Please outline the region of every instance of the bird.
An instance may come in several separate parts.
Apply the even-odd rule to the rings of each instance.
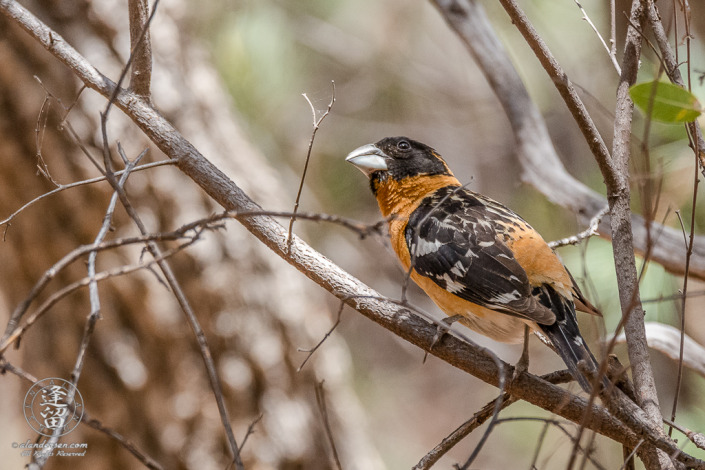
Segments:
[[[555,252],[526,221],[506,206],[461,184],[439,153],[429,146],[406,137],[386,137],[373,144],[364,145],[350,152],[345,159],[366,175],[383,217],[387,218],[391,246],[411,278],[448,317],[457,317],[466,327],[495,340],[507,343],[523,343],[526,354],[528,329],[546,336],[584,391],[591,394],[592,386],[579,367],[588,367],[597,374],[599,364],[580,333],[575,309],[595,315],[602,315],[584,296],[574,279]]]

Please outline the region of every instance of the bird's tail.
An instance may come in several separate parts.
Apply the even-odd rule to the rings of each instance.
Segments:
[[[581,360],[594,376],[601,367],[587,346],[579,331],[574,306],[571,302],[564,298],[549,286],[545,285],[534,291],[541,303],[552,310],[556,315],[556,321],[550,325],[539,325],[541,330],[551,341],[572,374],[586,393],[592,393],[591,381],[579,370],[578,364]],[[603,378],[602,382],[608,386],[607,378]]]
[[[590,394],[593,390],[590,382],[580,370],[577,363],[582,360],[594,375],[599,369],[599,364],[592,353],[588,348],[579,332],[575,335],[558,326],[557,322],[552,325],[540,325],[542,331],[552,342],[557,352],[561,357],[574,377],[586,393]]]

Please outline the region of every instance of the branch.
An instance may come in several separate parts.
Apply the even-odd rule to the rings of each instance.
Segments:
[[[631,137],[633,114],[633,103],[629,95],[629,87],[635,83],[638,71],[642,37],[641,32],[646,19],[644,2],[633,0],[622,65],[622,74],[618,85],[614,127],[613,156],[606,168],[601,166],[606,183],[610,207],[613,248],[618,287],[628,351],[637,401],[651,423],[657,426],[661,426],[661,415],[654,377],[649,355],[644,324],[644,314],[639,295],[639,289],[633,241],[630,202],[629,167]],[[655,457],[658,461],[644,462],[648,468],[672,468],[673,464],[666,453],[658,452]],[[647,241],[651,238],[647,227]]]
[[[212,164],[165,119],[144,100],[134,94],[124,90],[116,91],[115,84],[99,72],[59,36],[38,20],[16,2],[11,0],[0,0],[0,11],[24,29],[70,69],[90,88],[107,97],[116,92],[115,103],[155,144],[160,150],[178,163],[178,167],[216,201],[228,210],[254,211],[262,209],[222,172]],[[287,249],[287,229],[268,216],[254,215],[239,219],[244,226],[274,252],[322,287],[386,329],[424,350],[428,350],[437,330],[435,326],[388,300],[380,300],[378,293],[333,263],[294,235],[291,250]],[[509,393],[574,422],[580,422],[587,406],[586,400],[530,374],[522,372],[506,388]],[[673,441],[653,433],[648,423],[643,423],[637,416],[634,429],[627,428],[602,407],[594,405],[589,409],[593,416],[590,428],[616,441],[632,447],[636,446],[642,438],[694,468],[705,469],[705,462],[681,452]],[[500,383],[499,369],[500,364],[510,375],[514,367],[505,363],[497,364],[494,358],[479,347],[447,335],[429,352],[450,364],[494,386]]]
[[[681,330],[669,325],[655,322],[646,322],[645,327],[648,344],[650,348],[658,351],[677,363],[681,360],[680,356]],[[705,348],[688,335],[683,335],[684,351],[682,359],[683,365],[689,368],[701,376],[705,378]],[[619,334],[616,339],[616,343],[626,343],[626,338],[624,334]]]
[[[149,16],[148,0],[128,0],[130,38],[132,53],[134,57],[132,64],[130,87],[136,94],[147,100],[150,100],[150,93],[152,66],[152,56],[151,41],[149,31]]]

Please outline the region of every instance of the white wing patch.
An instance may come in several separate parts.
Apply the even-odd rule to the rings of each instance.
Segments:
[[[464,277],[466,274],[468,270],[468,266],[464,265],[459,259],[453,266],[450,270],[451,273],[456,275],[459,277]]]
[[[502,293],[495,296],[491,298],[491,301],[503,304],[507,304],[517,300],[521,299],[521,294],[516,290],[514,290],[510,293]]]
[[[425,239],[420,238],[414,248],[412,255],[413,256],[421,257],[431,253],[434,253],[445,244],[437,240],[430,241]]]
[[[445,289],[452,293],[456,293],[461,291],[466,288],[466,285],[457,281],[453,279],[446,273],[442,276],[436,276],[445,282]]]

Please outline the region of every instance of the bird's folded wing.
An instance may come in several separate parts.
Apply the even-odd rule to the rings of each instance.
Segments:
[[[430,279],[451,294],[478,305],[519,317],[535,321],[540,324],[551,324],[555,322],[555,316],[551,310],[540,304],[531,292],[532,288],[525,271],[517,261],[508,245],[504,242],[493,219],[496,214],[496,208],[490,211],[483,200],[470,191],[463,188],[448,187],[437,191],[422,202],[410,217],[405,232],[405,236],[412,264],[417,273]]]

